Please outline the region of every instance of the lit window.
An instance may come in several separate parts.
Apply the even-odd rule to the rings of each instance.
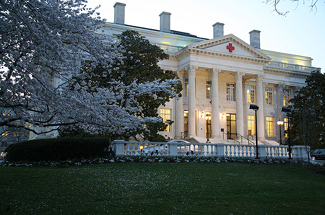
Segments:
[[[255,103],[255,86],[247,86],[247,102],[250,103]]]
[[[31,126],[31,124],[27,122],[25,123],[25,127],[30,128]]]
[[[288,131],[287,133],[288,129],[288,118],[284,118],[284,132],[285,130],[284,134],[285,132],[285,137],[288,137]]]
[[[188,97],[188,87],[189,87],[188,83],[188,79],[185,79],[185,83],[184,92],[184,96],[187,97]]]
[[[268,88],[270,87],[266,88],[265,89],[265,100],[266,104],[272,105],[273,103],[273,88]]]
[[[211,98],[211,94],[210,96],[211,92],[211,81],[206,81],[206,98],[209,98],[207,99]]]
[[[227,101],[235,101],[235,85],[233,84],[229,84],[225,85],[227,86]]]
[[[283,92],[283,106],[288,106],[289,105],[290,95],[290,90],[288,89],[284,89]]]
[[[288,61],[285,61],[281,60],[282,66],[284,68],[288,68]]]
[[[165,130],[163,131],[170,132],[171,132],[170,124],[168,123],[166,123],[166,121],[170,121],[171,119],[171,109],[169,109],[161,108],[160,111],[160,116],[163,120],[164,124],[165,122],[167,126]]]
[[[270,137],[274,137],[274,117],[266,117],[266,122],[267,136]]]
[[[17,131],[14,132],[14,137],[19,137],[19,132]]]
[[[166,42],[162,41],[161,44],[162,42],[161,48],[164,50],[168,50],[170,46],[171,43],[170,42]]]
[[[248,135],[252,135],[252,136],[256,135],[255,126],[255,116],[253,115],[248,115]]]

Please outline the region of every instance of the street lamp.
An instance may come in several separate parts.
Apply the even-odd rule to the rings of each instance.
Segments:
[[[290,124],[289,113],[291,112],[291,108],[287,107],[282,107],[282,112],[283,112],[287,113],[288,123],[288,148],[289,158],[287,159],[291,159],[291,152],[290,137],[290,131],[289,133],[290,129]]]
[[[279,125],[279,129],[280,141],[279,140],[281,146],[282,142],[282,138],[281,131],[281,126],[282,126],[284,122],[279,119],[277,122],[277,125]]]
[[[258,154],[258,139],[257,124],[257,110],[260,108],[256,105],[252,104],[250,104],[250,109],[254,110],[255,112],[255,124],[256,140],[256,158],[254,159],[259,159]]]

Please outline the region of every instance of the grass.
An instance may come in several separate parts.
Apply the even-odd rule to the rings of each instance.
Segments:
[[[297,167],[274,165],[265,165],[233,163],[112,163],[61,168],[57,167],[10,167],[0,166],[0,214],[165,214],[273,214],[324,214],[325,208],[325,176],[302,167]]]

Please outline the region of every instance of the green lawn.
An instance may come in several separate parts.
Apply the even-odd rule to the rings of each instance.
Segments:
[[[68,167],[64,168],[54,167],[8,167],[0,166],[0,214],[165,214],[255,214],[325,214],[325,175],[318,174],[306,168],[275,165],[266,165],[230,163],[112,163],[93,165]]]

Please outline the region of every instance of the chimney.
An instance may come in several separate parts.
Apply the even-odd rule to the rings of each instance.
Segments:
[[[249,32],[250,36],[250,45],[254,47],[255,48],[260,49],[260,32],[262,31],[257,30],[253,30]]]
[[[215,38],[219,37],[224,36],[224,27],[223,29],[224,23],[220,23],[218,22],[214,24],[213,27],[213,38]]]
[[[125,22],[125,8],[126,4],[122,3],[116,2],[114,6],[114,23],[119,24],[123,24],[124,26]]]
[[[160,31],[164,32],[168,32],[169,34],[170,30],[170,17],[171,13],[167,12],[163,12],[159,15],[160,17]]]

